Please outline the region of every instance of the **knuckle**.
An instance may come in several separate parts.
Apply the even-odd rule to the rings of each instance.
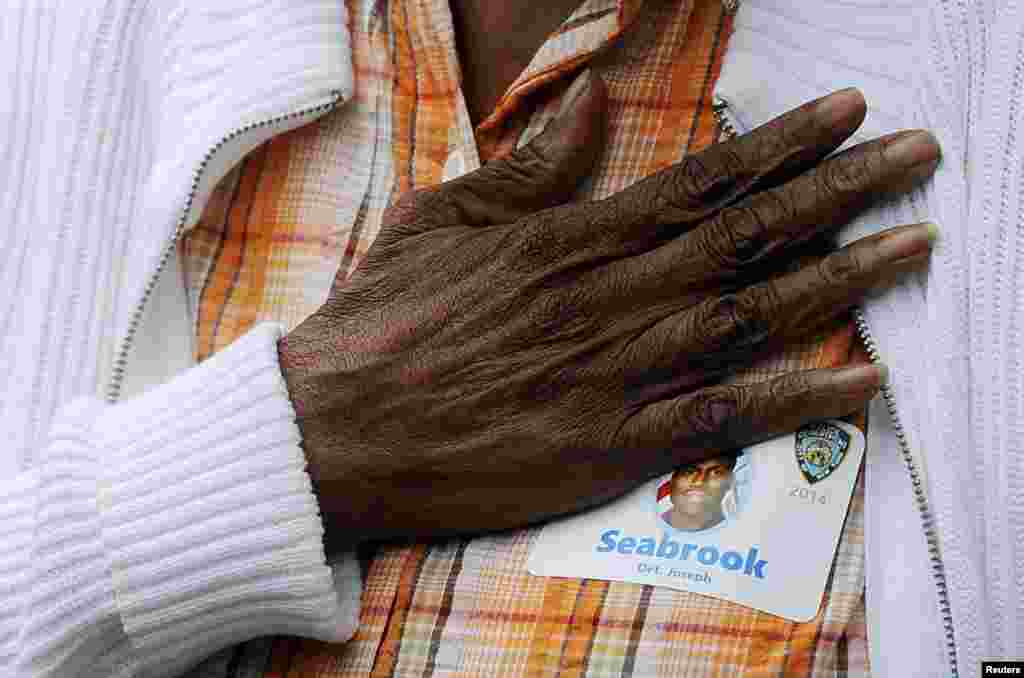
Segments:
[[[738,317],[738,312],[735,294],[728,294],[706,301],[700,306],[695,331],[699,337],[707,337],[709,350],[718,348],[729,343],[731,337],[735,334],[737,325],[740,321]]]
[[[735,206],[720,211],[706,230],[701,247],[709,259],[720,268],[727,271],[737,271],[759,260],[766,251],[769,243],[769,228],[759,209],[752,206]]]
[[[864,264],[856,249],[852,247],[846,247],[828,255],[817,264],[818,272],[823,282],[828,285],[845,285],[859,280],[864,274]]]
[[[747,289],[745,294],[750,297],[749,305],[757,309],[758,314],[765,317],[772,317],[783,309],[785,302],[777,282],[773,279],[769,279]]]
[[[813,390],[812,380],[806,372],[795,372],[776,379],[769,383],[767,391],[770,402],[777,403],[789,402],[805,399]]]
[[[486,199],[480,195],[480,189],[482,184],[486,183],[486,176],[473,181],[463,180],[451,181],[436,187],[433,193],[425,196],[421,208],[429,210],[435,217],[443,214],[460,222],[469,220],[466,207],[472,205],[479,205],[485,203]]]
[[[665,173],[666,181],[662,188],[663,197],[671,204],[682,203],[687,206],[693,203],[700,203],[702,199],[712,188],[718,179],[717,175],[700,154],[693,154],[685,157],[681,162],[677,171]]]
[[[551,175],[558,169],[558,165],[548,146],[545,135],[544,134],[524,145],[520,146],[510,154],[505,162],[495,163],[497,171],[503,176],[519,180],[527,180]]]
[[[790,128],[792,141],[797,144],[799,139],[819,139],[832,135],[832,124],[827,117],[820,114],[818,103],[809,100],[799,107],[799,112],[792,119]]]
[[[767,159],[771,158],[786,146],[788,140],[786,123],[784,119],[777,118],[765,124],[762,128],[755,130],[740,138],[744,141],[743,149],[758,167]]]
[[[488,164],[489,173],[498,184],[535,182],[540,179],[552,176],[557,170],[557,162],[545,145],[541,136],[525,145],[518,147],[502,160]]]
[[[538,329],[541,335],[549,339],[562,340],[586,335],[591,324],[589,296],[586,290],[580,285],[570,285],[542,294],[538,300]]]
[[[777,138],[787,144],[797,143],[802,138],[806,136],[805,130],[809,127],[820,127],[820,116],[816,115],[817,104],[813,101],[806,101],[788,113],[776,118],[774,122],[777,126]]]
[[[701,390],[689,398],[682,401],[679,418],[683,425],[683,429],[701,436],[716,436],[728,433],[739,419],[746,406],[746,392],[737,386],[719,386]]]
[[[788,184],[785,188],[769,190],[759,193],[755,199],[759,214],[767,214],[766,222],[770,219],[785,231],[785,235],[794,236],[793,227],[800,227],[798,201],[799,199],[792,186]]]
[[[839,155],[824,164],[820,177],[826,194],[839,198],[855,195],[867,188],[872,174],[871,169],[870,154],[856,149],[852,149]]]
[[[792,115],[783,115],[770,122],[757,134],[753,136],[757,139],[752,147],[759,162],[775,157],[787,149],[800,145],[802,138],[807,135],[806,131],[807,125],[816,125],[816,118],[813,114],[813,104],[805,104]]]
[[[747,161],[741,147],[733,144],[727,144],[713,148],[717,166],[716,178],[723,176],[730,177],[739,175],[757,164]],[[753,149],[755,159],[760,157],[760,142]]]
[[[742,349],[758,344],[766,338],[769,331],[767,318],[771,316],[775,307],[774,294],[765,284],[747,289],[739,293],[732,293],[710,300],[702,305],[697,330],[699,334],[707,339],[706,349],[721,351]]]

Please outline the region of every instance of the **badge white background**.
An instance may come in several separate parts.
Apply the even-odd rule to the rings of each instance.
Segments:
[[[533,575],[600,579],[658,585],[718,597],[799,622],[814,619],[819,608],[864,451],[864,435],[856,426],[832,419],[831,423],[850,433],[850,445],[841,464],[826,478],[811,485],[800,471],[795,452],[795,432],[748,448],[753,480],[740,514],[733,520],[701,532],[686,532],[673,529],[659,518],[655,506],[657,489],[671,474],[654,479],[617,500],[593,510],[550,523],[540,533],[530,553],[527,570]],[[697,562],[695,550],[686,561],[614,552],[601,553],[594,550],[601,545],[601,534],[610,529],[620,530],[615,542],[624,537],[651,537],[660,543],[666,533],[674,542],[716,547],[720,552],[735,551],[746,558],[750,547],[758,548],[758,559],[766,560],[763,579]],[[667,574],[672,569],[698,574],[708,572],[711,582],[705,583]],[[640,565],[650,566],[643,574]]]

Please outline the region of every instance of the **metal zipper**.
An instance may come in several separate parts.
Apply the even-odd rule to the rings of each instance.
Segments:
[[[716,95],[714,95],[712,103],[712,112],[715,118],[719,133],[716,141],[720,142],[726,140],[730,140],[739,135],[732,123],[727,111],[728,107],[727,103]]]
[[[881,393],[885,402],[898,443],[902,458],[909,474],[927,545],[934,583],[937,591],[943,622],[946,645],[952,676],[959,677],[953,623],[944,568],[939,551],[939,542],[927,496],[920,474],[906,438],[897,410],[894,393],[889,383],[881,386]],[[881,358],[861,308],[855,308],[853,314],[858,334],[862,341],[872,363],[881,363]]]
[[[943,621],[944,632],[951,674],[955,678],[959,677],[953,621],[944,567],[940,553],[939,541],[928,499],[921,475],[914,458],[898,413],[894,392],[888,383],[880,387],[905,466],[910,477],[916,504],[926,540],[931,568]],[[882,362],[876,343],[861,309],[853,308],[853,316],[858,334],[872,363],[878,364]],[[719,141],[734,138],[739,135],[729,116],[728,104],[716,95],[713,99],[712,109],[720,132]]]
[[[240,136],[259,128],[273,126],[302,117],[326,114],[337,106],[343,95],[340,90],[332,90],[329,101],[235,128],[209,149],[193,174],[190,190],[183,207],[174,233],[164,250],[156,269],[147,282],[142,298],[133,311],[126,334],[115,356],[112,374],[108,385],[106,397],[107,402],[113,404],[120,398],[128,355],[147,303],[168,260],[175,252],[177,243],[183,232],[193,205],[202,176],[213,156],[226,144]]]

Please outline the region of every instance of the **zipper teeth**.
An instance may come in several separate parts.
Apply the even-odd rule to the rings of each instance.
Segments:
[[[929,560],[942,616],[947,655],[952,677],[959,678],[953,621],[944,567],[941,557],[938,537],[922,478],[912,454],[898,413],[894,392],[888,383],[880,387],[903,460],[911,480],[914,495],[927,545]],[[858,334],[872,363],[881,363],[881,356],[861,308],[853,308],[853,315]],[[719,141],[735,138],[738,134],[729,117],[726,102],[715,95],[712,110],[720,130]]]
[[[123,382],[127,358],[146,305],[166,264],[175,250],[177,242],[183,231],[196,196],[201,178],[213,156],[226,144],[238,137],[255,129],[274,125],[297,118],[317,114],[324,114],[336,107],[343,95],[340,90],[332,90],[330,101],[272,117],[264,120],[250,123],[232,130],[207,151],[193,175],[190,189],[173,235],[163,253],[156,269],[147,282],[142,298],[133,311],[125,337],[116,355],[106,397],[107,402],[113,404],[119,399]]]
[[[894,392],[889,384],[883,384],[881,390],[899,446],[901,455],[911,480],[914,495],[926,540],[933,578],[938,596],[940,609],[942,616],[948,658],[954,678],[958,676],[958,668],[953,621],[948,594],[947,583],[939,549],[939,542],[932,514],[920,473],[914,460],[897,410]],[[873,364],[882,362],[874,339],[861,309],[855,307],[853,314],[858,333]]]
[[[738,134],[731,121],[726,113],[727,103],[716,96],[713,96],[712,111],[718,127],[720,131],[718,141],[728,140],[736,137]]]

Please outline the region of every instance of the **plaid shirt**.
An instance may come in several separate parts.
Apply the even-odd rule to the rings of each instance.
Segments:
[[[198,360],[205,359],[263,320],[276,320],[291,329],[323,304],[338,270],[350,275],[377,237],[383,211],[401,192],[451,179],[531,139],[555,115],[576,74],[586,65],[601,73],[610,96],[608,147],[591,178],[580,188],[578,199],[603,198],[713,142],[718,132],[710,107],[711,92],[732,26],[720,0],[587,0],[550,36],[486,120],[474,128],[461,95],[452,17],[445,0],[348,0],[356,90],[353,101],[318,122],[276,138],[253,153],[220,183],[198,224],[180,244],[196,326]],[[859,480],[819,615],[808,623],[796,623],[713,598],[651,586],[590,580],[537,578],[526,573],[525,562],[537,528],[466,540],[382,546],[369,561],[359,629],[353,641],[339,646],[288,638],[251,642],[208,661],[195,675],[290,677],[378,675],[682,676],[687,675],[868,675],[864,607],[863,486]],[[838,365],[855,359],[851,326],[843,322],[830,333],[738,375],[737,381],[755,381],[791,368]]]

